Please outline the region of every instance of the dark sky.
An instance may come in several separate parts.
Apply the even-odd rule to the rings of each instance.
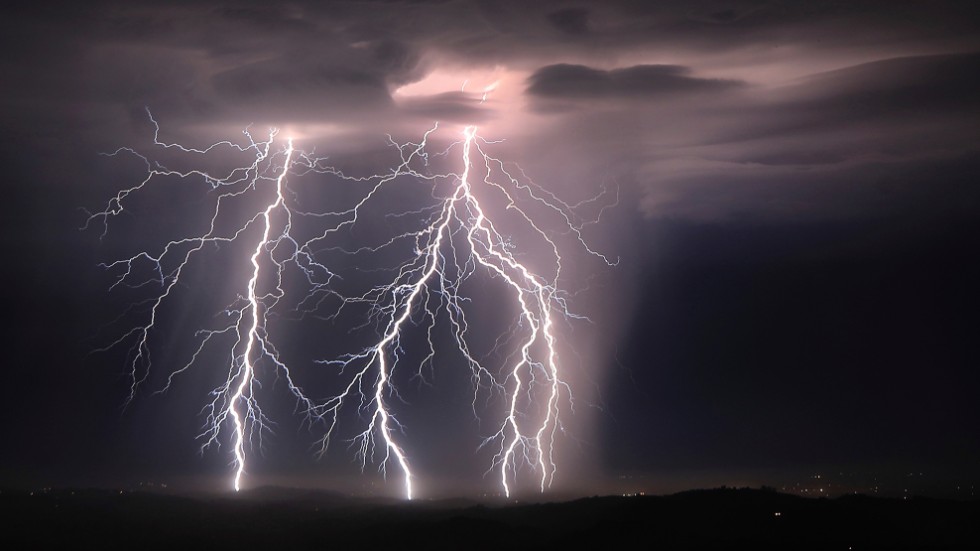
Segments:
[[[422,1],[326,2],[130,2],[36,3],[6,9],[2,22],[0,137],[6,210],[2,219],[5,380],[0,387],[3,424],[0,484],[127,484],[144,479],[225,484],[229,448],[196,454],[201,408],[211,387],[189,380],[164,397],[144,392],[123,411],[128,384],[123,354],[90,354],[122,333],[118,324],[99,329],[125,312],[128,295],[108,292],[113,280],[98,264],[118,258],[154,227],[182,217],[183,196],[163,199],[101,240],[98,231],[81,231],[88,210],[101,209],[116,191],[139,180],[142,168],[130,158],[99,156],[123,146],[147,149],[154,135],[145,108],[159,121],[163,139],[196,147],[274,125],[351,166],[373,166],[388,134],[400,141],[416,139],[436,121],[449,131],[473,123],[541,186],[574,204],[613,187],[621,201],[586,235],[596,248],[622,260],[615,268],[582,263],[573,270],[574,307],[595,321],[564,336],[576,346],[580,403],[562,451],[570,468],[555,488],[575,492],[607,491],[635,484],[655,489],[742,482],[778,485],[818,473],[923,473],[922,491],[944,494],[980,477],[980,338],[980,255],[980,29],[969,2],[621,1]],[[313,462],[300,431],[285,420],[254,469],[272,482],[364,486],[342,445],[323,463]],[[466,423],[438,425],[440,398],[432,398],[417,460],[465,492],[486,491],[486,480],[460,482],[472,443],[446,444]],[[169,317],[159,344],[179,358],[185,338],[208,322],[188,313]],[[227,290],[203,268],[202,285]],[[304,350],[307,333],[283,337]]]

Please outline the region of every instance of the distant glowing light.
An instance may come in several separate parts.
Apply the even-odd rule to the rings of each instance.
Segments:
[[[518,92],[510,90],[509,84],[522,82],[526,75],[503,67],[499,66],[491,69],[437,69],[432,71],[420,80],[401,86],[394,91],[394,97],[407,97],[430,96],[456,90],[463,92],[471,91],[483,97],[487,94],[501,88],[502,93],[509,94]]]

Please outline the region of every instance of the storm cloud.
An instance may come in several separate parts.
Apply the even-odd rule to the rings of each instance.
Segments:
[[[9,335],[10,365],[51,367],[15,370],[2,401],[11,431],[7,470],[59,468],[64,449],[78,450],[78,471],[119,468],[131,456],[153,465],[153,453],[118,437],[118,365],[76,371],[90,349],[91,329],[119,314],[106,306],[104,276],[94,259],[109,256],[97,236],[77,231],[89,210],[132,181],[133,166],[98,153],[150,145],[154,130],[145,110],[151,110],[166,141],[196,145],[241,137],[244,129],[282,128],[341,163],[367,167],[390,152],[387,139],[414,140],[439,121],[439,140],[451,141],[465,125],[477,125],[503,159],[517,163],[544,189],[570,204],[584,204],[604,190],[617,190],[619,204],[583,230],[596,247],[624,260],[612,275],[573,274],[595,286],[579,298],[594,321],[581,361],[594,367],[596,389],[624,363],[658,398],[616,401],[633,390],[583,402],[601,413],[597,439],[616,469],[732,457],[738,430],[769,435],[745,462],[764,463],[768,456],[799,462],[816,453],[815,434],[885,462],[905,436],[882,414],[869,415],[856,403],[870,395],[868,410],[887,411],[902,404],[881,391],[883,379],[916,397],[921,365],[935,366],[949,381],[975,383],[974,321],[973,264],[980,201],[976,177],[980,167],[980,30],[973,2],[698,0],[684,2],[471,0],[187,3],[105,1],[59,4],[37,2],[8,8],[0,21],[3,178],[8,207],[0,234],[12,260],[2,285],[17,328]],[[913,442],[972,458],[980,447],[962,399],[947,410],[923,406],[905,415]],[[74,402],[80,417],[95,418],[91,436],[35,406]],[[812,420],[824,398],[843,387],[846,400],[833,426]],[[867,298],[877,306],[896,299],[913,306],[847,311]],[[840,328],[823,348],[804,338],[828,327]],[[936,394],[961,399],[971,384],[957,383],[952,391],[936,382]],[[699,443],[695,435],[714,434],[732,415],[731,430]],[[66,384],[47,396],[53,369]],[[726,394],[729,386],[740,389],[747,405]],[[757,305],[772,318],[752,324]],[[920,346],[907,355],[894,341]],[[892,432],[888,443],[865,436]],[[84,274],[67,284],[63,274]]]
[[[690,76],[690,68],[672,65],[643,65],[605,71],[580,65],[559,64],[544,67],[534,72],[529,78],[527,92],[531,95],[550,98],[574,98],[584,100],[610,98],[641,98],[656,99],[660,96],[674,94],[696,94],[700,92],[722,90],[741,85],[737,81],[716,79],[703,79]]]

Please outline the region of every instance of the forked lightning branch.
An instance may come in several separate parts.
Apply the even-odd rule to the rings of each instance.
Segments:
[[[497,143],[483,139],[473,125],[454,132],[448,146],[435,149],[429,142],[448,133],[435,125],[416,142],[389,141],[395,160],[386,170],[369,175],[348,174],[273,129],[259,139],[246,129],[243,142],[224,141],[199,149],[162,141],[158,124],[150,117],[156,130],[150,151],[122,148],[110,155],[131,155],[145,163],[146,175],[113,196],[102,210],[89,216],[87,226],[110,236],[116,221],[141,195],[168,186],[204,181],[211,196],[203,232],[175,236],[103,265],[114,278],[109,292],[124,286],[146,295],[129,312],[142,320],[99,350],[125,349],[129,382],[128,404],[143,392],[164,393],[192,370],[222,370],[222,382],[204,403],[202,449],[230,446],[234,489],[240,489],[262,438],[275,424],[263,411],[261,387],[282,381],[303,420],[318,431],[315,454],[326,454],[345,424],[360,423],[346,440],[363,469],[371,465],[402,484],[405,497],[413,498],[416,479],[426,475],[413,469],[413,427],[399,421],[400,411],[412,406],[400,397],[397,374],[405,372],[422,379],[446,347],[438,328],[448,332],[455,361],[439,363],[440,368],[465,369],[471,384],[471,410],[489,430],[480,436],[481,448],[492,450],[484,475],[497,479],[502,492],[510,497],[522,476],[545,492],[560,471],[556,443],[575,404],[563,361],[562,328],[585,317],[571,311],[562,287],[566,245],[610,265],[615,262],[589,246],[582,231],[618,200],[612,191],[575,204],[566,203],[490,152]],[[225,285],[238,285],[237,298],[216,317],[224,322],[201,328],[190,337],[186,356],[170,366],[153,363],[166,311],[185,298],[182,289],[196,286],[194,265],[223,248],[243,251],[244,272],[223,274]],[[322,318],[339,319],[340,312],[363,312],[362,322],[342,329],[323,323],[324,338],[343,340],[350,331],[371,335],[369,345],[337,355],[288,365],[270,330],[278,310],[328,309],[323,315],[304,317],[302,323],[322,323]],[[388,208],[389,215],[409,223],[410,229],[353,248],[340,238],[359,226],[378,231],[377,210],[384,207],[383,192],[393,186],[407,187],[429,203],[418,209]],[[479,277],[497,281],[515,317],[492,335],[474,334],[476,310],[466,292],[466,282]],[[344,186],[357,197],[341,208],[309,213],[291,187],[291,180],[319,178],[324,186]],[[337,273],[361,262],[374,263],[392,263],[385,272],[392,276],[353,293]],[[162,153],[197,166],[215,165],[214,158],[234,155],[249,161],[226,170],[169,169],[157,158]],[[325,371],[337,383],[324,399],[318,389],[304,387],[305,374]],[[214,366],[210,347],[225,347],[227,362]],[[419,359],[404,352],[410,338],[426,352]],[[494,343],[493,354],[474,353],[474,341]],[[540,244],[533,252],[520,250],[514,241]],[[320,225],[314,235],[296,230],[299,219],[304,227]],[[250,204],[251,215],[241,217],[241,204]],[[297,289],[294,274],[304,283]]]

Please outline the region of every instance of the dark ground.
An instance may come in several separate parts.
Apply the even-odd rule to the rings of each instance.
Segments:
[[[176,548],[189,545],[196,549],[322,549],[342,547],[346,549],[604,549],[624,545],[661,549],[721,548],[768,549],[977,549],[980,543],[980,501],[955,501],[912,498],[906,500],[874,498],[856,495],[830,499],[801,498],[767,490],[727,489],[692,491],[668,496],[596,497],[560,503],[524,504],[478,504],[461,500],[405,503],[353,499],[329,493],[264,488],[235,496],[222,495],[187,497],[141,492],[94,490],[2,491],[0,501],[3,528],[0,532],[0,548]]]

